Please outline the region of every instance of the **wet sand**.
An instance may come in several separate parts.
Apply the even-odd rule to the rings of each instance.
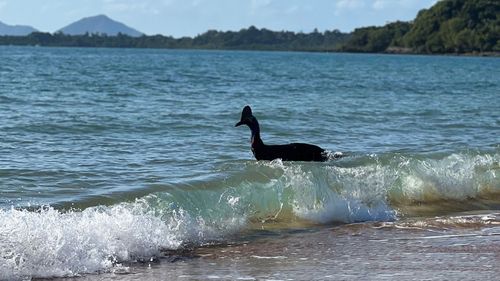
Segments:
[[[420,228],[406,224],[384,223],[364,223],[297,231],[260,233],[250,241],[239,241],[232,244],[202,247],[189,251],[170,253],[169,257],[150,263],[141,263],[129,265],[128,269],[109,273],[62,280],[235,280],[500,280],[500,229],[497,225],[460,228]]]

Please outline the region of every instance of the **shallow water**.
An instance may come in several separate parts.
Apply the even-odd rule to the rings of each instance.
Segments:
[[[114,273],[75,279],[80,280],[268,280],[448,280],[496,280],[500,272],[498,268],[500,239],[498,214],[476,214],[418,220],[402,220],[398,222],[372,222],[295,230],[267,232],[262,230],[255,233],[260,239],[230,241],[226,244],[202,247],[194,250],[178,252],[169,252],[169,258],[160,261],[147,261],[115,269]]]
[[[0,205],[0,278],[53,277],[120,271],[123,263],[144,274],[134,261],[160,260],[155,272],[174,271],[169,264],[160,262],[173,257],[172,251],[188,249],[186,257],[208,245],[224,245],[238,237],[263,251],[274,244],[292,243],[279,234],[295,230],[305,231],[374,221],[397,224],[410,221],[424,224],[423,231],[432,231],[433,227],[424,223],[436,217],[452,218],[455,214],[495,214],[500,207],[500,78],[500,59],[489,58],[252,52],[0,47]],[[322,163],[256,162],[253,158],[249,146],[250,131],[245,128],[234,128],[243,106],[250,104],[261,125],[262,137],[266,143],[307,142],[319,145],[333,153],[342,152],[347,157]],[[386,233],[366,226],[360,235],[382,235]],[[466,225],[467,234],[488,227]],[[187,262],[204,264],[209,269],[210,262],[196,258]],[[242,254],[240,258],[251,259],[251,255]],[[317,270],[306,265],[305,272]],[[441,230],[456,226],[441,225]]]

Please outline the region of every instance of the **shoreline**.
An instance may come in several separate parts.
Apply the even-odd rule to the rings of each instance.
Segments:
[[[269,49],[223,48],[163,48],[141,47],[118,47],[96,46],[76,46],[54,45],[36,45],[14,44],[0,44],[0,47],[27,47],[36,48],[40,47],[45,48],[76,48],[89,49],[93,48],[98,49],[122,49],[167,50],[190,51],[227,51],[259,52],[279,52],[302,53],[325,53],[373,55],[398,55],[421,56],[439,56],[462,57],[475,57],[496,58],[500,58],[500,52],[483,52],[461,53],[421,53],[410,51],[401,51],[387,50],[383,52],[359,52],[335,50],[313,50]]]
[[[500,57],[500,52],[470,52],[460,53],[456,52],[452,53],[422,53],[416,52],[409,48],[389,47],[384,52],[377,53],[379,54],[384,54],[407,55],[428,55],[433,56],[431,55],[453,56],[459,56],[480,57]]]
[[[500,258],[500,229],[485,228],[453,229],[445,229],[439,230],[430,228],[408,227],[398,223],[373,223],[352,224],[284,233],[276,236],[258,238],[252,241],[243,241],[221,245],[201,247],[190,251],[181,251],[173,256],[161,259],[157,262],[131,265],[128,271],[70,278],[57,278],[52,280],[145,280],[256,280],[268,279],[279,280],[442,280],[492,280],[498,277],[500,270],[497,265]]]

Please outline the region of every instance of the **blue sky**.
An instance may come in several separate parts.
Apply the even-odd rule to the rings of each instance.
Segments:
[[[337,29],[347,32],[357,27],[373,25],[380,25],[397,20],[412,20],[420,9],[431,7],[438,0],[247,0],[0,0],[0,21],[9,24],[30,25],[42,31],[53,32],[81,18],[101,14],[105,14],[134,28],[149,35],[158,34],[171,35],[175,37],[196,35],[210,29],[223,30],[237,30],[253,25],[259,28],[267,28],[273,30],[284,30],[309,32],[316,28],[321,31]]]

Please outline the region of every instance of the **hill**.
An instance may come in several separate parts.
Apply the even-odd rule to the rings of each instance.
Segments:
[[[77,21],[59,30],[59,32],[69,35],[83,35],[87,33],[92,34],[98,34],[102,35],[115,36],[119,34],[119,33],[133,37],[138,37],[144,34],[122,23],[115,21],[104,15],[98,15],[91,17],[87,17]]]
[[[270,50],[297,51],[395,53],[446,54],[475,54],[500,55],[500,0],[441,0],[429,9],[421,10],[414,21],[407,22],[399,21],[380,26],[365,27],[356,29],[351,33],[345,33],[335,30],[320,32],[316,31],[309,33],[282,31],[273,31],[264,28],[260,29],[253,26],[236,31],[222,31],[210,30],[194,37],[175,38],[161,35],[147,36],[121,23],[112,20],[102,15],[83,19],[68,26],[53,34],[36,32],[24,37],[14,36],[0,36],[0,45],[30,45],[80,47],[172,48],[187,49]]]
[[[413,22],[398,22],[389,24],[382,27],[368,27],[356,29],[349,40],[342,46],[341,51],[364,52],[399,52],[422,53],[471,53],[500,52],[500,1],[496,0],[441,0],[429,9],[421,10]]]
[[[404,35],[401,42],[404,46],[409,47],[420,53],[456,53],[477,52],[500,51],[500,1],[496,0],[448,0],[439,2],[430,9],[420,11],[411,28],[408,33]]]
[[[16,25],[8,25],[0,21],[0,35],[3,36],[25,36],[37,31],[36,29],[30,26]]]
[[[88,33],[81,35],[69,35],[59,32],[53,34],[36,32],[24,37],[0,36],[0,45],[25,45],[79,47],[102,47],[125,48],[159,48],[182,49],[216,49],[239,50],[273,50],[296,51],[335,51],[348,35],[337,30],[321,32],[316,31],[311,33],[298,33],[283,31],[278,32],[265,29],[259,29],[252,26],[247,29],[242,29],[238,32],[228,31],[208,31],[193,38],[185,37],[177,39],[160,35],[133,37],[121,33],[115,36],[99,35]]]

